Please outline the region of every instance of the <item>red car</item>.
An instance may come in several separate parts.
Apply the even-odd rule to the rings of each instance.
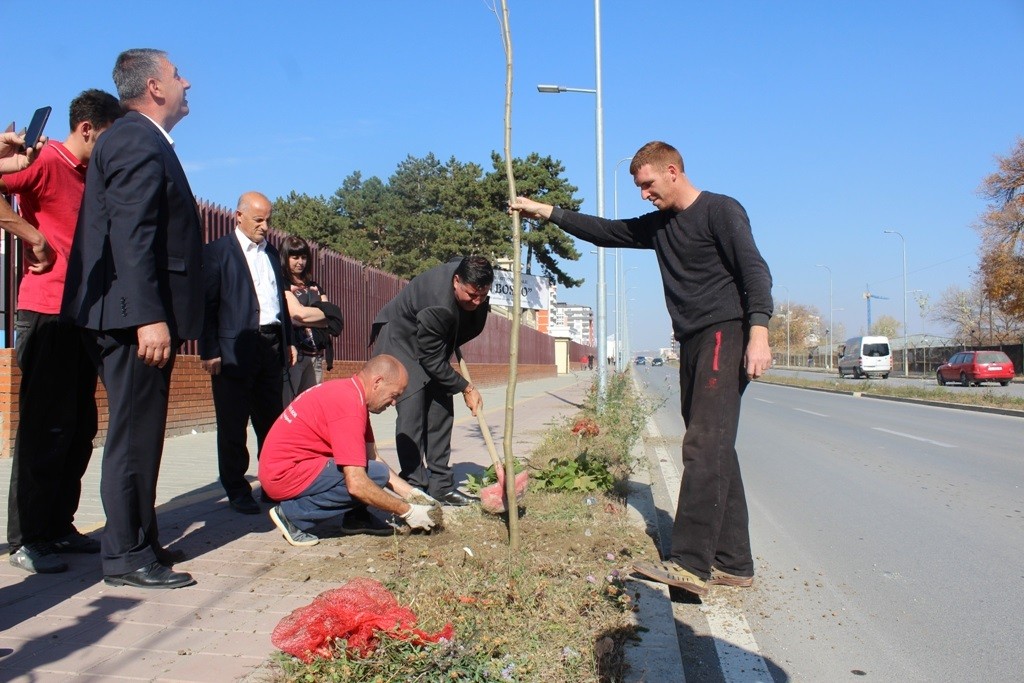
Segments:
[[[1013,363],[1006,354],[1000,351],[963,351],[955,354],[944,364],[937,369],[936,377],[938,385],[944,385],[948,382],[958,382],[964,386],[976,385],[980,386],[982,382],[997,382],[1003,386],[1007,386],[1013,378],[1015,373]]]

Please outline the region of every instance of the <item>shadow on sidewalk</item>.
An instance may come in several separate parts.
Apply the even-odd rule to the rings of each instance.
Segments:
[[[8,637],[0,651],[0,671],[18,669],[17,662],[31,658],[31,667],[67,658],[99,642],[119,625],[119,616],[147,602],[147,598],[165,592],[109,587],[103,583],[100,555],[63,554],[62,558],[69,564],[68,571],[56,574],[27,574],[11,566],[4,567],[0,576],[0,631]],[[268,532],[273,526],[267,514],[268,506],[264,503],[260,515],[241,515],[230,508],[219,482],[212,482],[172,498],[157,508],[161,540],[168,549],[184,551],[188,561],[200,558],[248,535]],[[88,535],[98,539],[103,531],[99,529]],[[256,488],[255,494],[258,501],[260,491]],[[200,587],[204,578],[198,576]]]

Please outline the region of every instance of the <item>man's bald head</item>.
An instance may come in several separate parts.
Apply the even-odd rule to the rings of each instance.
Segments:
[[[401,362],[394,357],[386,354],[382,354],[371,358],[357,374],[366,391],[367,408],[374,413],[381,413],[388,407],[395,404],[396,400],[404,391],[408,383],[408,374]]]

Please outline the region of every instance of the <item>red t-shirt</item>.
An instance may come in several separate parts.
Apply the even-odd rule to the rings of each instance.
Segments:
[[[40,230],[56,253],[55,263],[51,270],[40,275],[25,271],[19,290],[17,309],[57,315],[60,310],[67,268],[67,259],[72,243],[84,191],[86,166],[60,142],[50,140],[42,149],[38,159],[29,167],[21,171],[3,176],[3,181],[11,194],[17,195],[19,210],[25,220]]]
[[[356,376],[345,379],[333,380],[314,386],[301,394],[288,405],[272,426],[265,440],[259,461],[259,479],[266,493],[274,499],[283,500],[294,498],[307,488],[323,469],[327,458],[333,457],[337,466],[367,466],[366,444],[375,442],[362,383]]]

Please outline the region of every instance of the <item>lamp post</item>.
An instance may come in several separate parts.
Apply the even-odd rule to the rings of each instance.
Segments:
[[[828,353],[826,361],[826,369],[832,370],[832,347],[834,338],[833,321],[833,308],[832,271],[827,265],[819,264],[815,266],[823,268],[828,271],[829,290],[829,328],[827,332],[826,339],[828,347]]]
[[[615,334],[617,357],[617,369],[621,372],[627,359],[622,352],[624,333],[624,319],[622,314],[623,306],[620,294],[623,290],[625,285],[622,264],[621,249],[616,247],[615,252],[616,276],[616,330]],[[632,156],[617,160],[613,172],[613,216],[617,221],[619,217],[618,208],[618,193],[617,174],[619,166],[624,162],[632,160]]]
[[[906,249],[906,241],[904,237],[900,232],[893,230],[882,230],[886,234],[894,234],[900,237],[902,246],[903,274],[903,291],[904,289],[903,301],[904,345],[903,343],[904,376],[908,376],[908,362],[907,355],[908,351],[907,304],[907,297],[908,293],[907,282]]]
[[[787,291],[786,319],[786,339],[787,343],[786,362],[786,367],[790,366],[790,322],[791,316],[790,295],[790,291],[788,287],[783,285],[775,285],[778,287]]]
[[[595,38],[595,72],[596,86],[592,89],[567,87],[556,85],[537,85],[538,91],[542,93],[553,93],[574,92],[596,94],[596,161],[597,183],[597,216],[604,217],[603,112],[600,19],[600,0],[594,0]],[[605,274],[605,255],[603,247],[598,247],[597,316],[598,395],[602,403],[606,395],[607,379],[606,291]]]

